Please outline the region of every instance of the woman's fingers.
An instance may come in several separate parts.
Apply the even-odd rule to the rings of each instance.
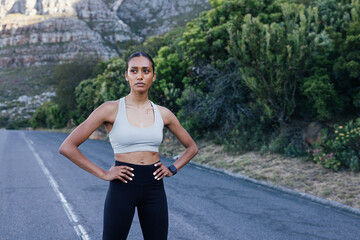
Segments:
[[[117,179],[125,183],[129,182],[127,181],[132,181],[134,176],[135,176],[132,172],[134,169],[130,167],[126,166],[122,165],[124,166],[112,166],[109,171],[109,175],[111,175],[110,180]],[[153,172],[154,177],[156,180],[160,180],[165,177],[169,177],[173,175],[169,169],[168,169],[163,163],[159,162],[153,165],[158,168]]]
[[[158,167],[157,170],[154,171],[153,175],[156,176],[161,170],[161,166],[164,165],[160,162],[158,162],[153,165],[156,167]]]
[[[106,180],[111,180],[118,179],[125,183],[127,183],[127,181],[131,181],[134,176],[134,175],[132,172],[134,169],[130,167],[126,166],[117,166],[113,165],[109,170],[107,173],[107,177]]]
[[[133,168],[125,166],[117,166],[117,171],[120,173],[125,174],[132,177],[135,175],[130,171],[133,171]]]
[[[127,180],[131,181],[134,176],[134,174],[130,171],[133,171],[133,168],[126,166],[116,166],[116,174],[120,180],[124,180],[126,183],[126,179]]]
[[[159,162],[154,165],[154,166],[159,168],[153,173],[155,175],[155,179],[157,180],[161,180],[162,178],[166,176],[170,176],[172,175],[170,171],[163,163]]]
[[[119,176],[116,178],[124,183],[127,183],[127,181],[121,177]]]

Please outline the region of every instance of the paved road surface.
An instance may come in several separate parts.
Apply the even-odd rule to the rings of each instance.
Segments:
[[[348,239],[360,239],[360,216],[342,211],[338,209],[323,205],[289,194],[189,164],[176,176],[165,181],[169,207],[169,240],[186,240],[285,239]],[[108,184],[85,172],[57,153],[57,149],[66,136],[65,134],[40,132],[0,130],[0,240],[45,239],[101,239],[103,210],[103,206]],[[103,168],[109,168],[113,163],[113,152],[108,142],[88,140],[80,147],[86,156]],[[142,239],[138,220],[135,216],[128,240]],[[166,164],[170,164],[170,160],[162,159]]]

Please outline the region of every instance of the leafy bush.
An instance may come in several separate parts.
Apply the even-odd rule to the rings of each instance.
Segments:
[[[154,59],[156,66],[156,79],[152,86],[150,92],[150,96],[153,100],[159,104],[167,107],[175,113],[179,110],[179,106],[177,105],[176,101],[181,95],[181,91],[184,89],[182,80],[186,75],[187,65],[175,51],[176,49],[165,46],[158,51],[158,55]]]
[[[0,116],[0,126],[1,128],[6,126],[9,122],[10,117],[8,116]]]
[[[334,134],[329,134],[328,130],[325,129],[322,136],[323,140],[323,144],[313,147],[315,148],[311,151],[311,155],[315,161],[327,168],[330,168],[334,170],[338,170],[341,166],[345,168],[349,168],[353,171],[359,170],[360,164],[360,118],[353,121],[349,121],[343,126],[338,124],[334,125]]]
[[[230,153],[235,154],[239,154],[248,151],[260,151],[262,147],[266,145],[271,135],[270,127],[269,122],[262,122],[260,119],[260,115],[252,114],[251,116],[247,116],[243,115],[239,121],[238,121],[236,126],[231,129],[227,130],[223,129],[217,132],[216,139],[216,143],[224,145],[224,150]]]
[[[103,73],[98,75],[97,77],[81,81],[79,85],[75,89],[75,93],[74,93],[77,105],[76,112],[74,119],[75,123],[78,124],[84,121],[96,107],[107,101],[116,100],[124,96],[129,92],[129,88],[124,76],[126,65],[125,61],[119,58],[115,58],[108,61],[103,61],[99,63],[104,69]]]
[[[284,154],[284,150],[287,145],[288,147],[289,142],[287,136],[281,133],[277,135],[278,134],[273,133],[273,135],[274,135],[269,144],[268,149],[272,152],[283,154]]]
[[[298,86],[299,78],[304,75],[312,52],[316,46],[315,36],[317,36],[317,25],[318,27],[316,12],[313,8],[306,8],[302,5],[290,4],[285,3],[281,5],[281,11],[283,22],[273,22],[269,24],[262,22],[261,17],[255,17],[250,14],[245,15],[243,19],[243,25],[239,29],[233,24],[229,25],[228,30],[230,37],[228,48],[229,53],[241,62],[240,71],[246,85],[254,95],[256,102],[264,111],[264,116],[281,123],[287,122],[295,110],[296,102],[295,96]]]
[[[250,116],[253,110],[250,110],[248,90],[244,84],[239,73],[236,61],[228,61],[228,65],[221,70],[219,70],[211,66],[206,66],[198,69],[198,76],[204,87],[192,86],[184,90],[181,97],[178,101],[178,105],[181,106],[178,116],[192,134],[197,136],[201,136],[208,131],[212,131],[218,129],[225,131],[230,131],[235,127],[239,127],[238,121],[244,116]]]
[[[336,171],[338,170],[341,163],[336,157],[334,153],[333,152],[327,153],[326,153],[321,149],[314,149],[312,152],[313,160],[326,168],[328,168],[332,169]]]
[[[284,154],[289,157],[297,157],[306,156],[306,151],[304,149],[303,145],[299,144],[289,143],[285,148],[284,150]]]
[[[269,151],[285,155],[289,157],[296,157],[305,156],[306,152],[303,145],[302,133],[302,129],[301,125],[304,124],[294,122],[293,124],[289,124],[281,126],[278,130],[272,130],[271,135],[267,149]]]
[[[69,120],[74,116],[76,110],[75,89],[76,87],[82,80],[87,79],[94,77],[94,69],[98,71],[95,67],[100,60],[94,57],[87,57],[79,56],[71,62],[67,63],[61,64],[55,67],[54,74],[51,80],[56,83],[56,96],[53,101],[55,103],[58,105],[59,109],[65,117]]]
[[[29,125],[29,120],[27,119],[16,119],[18,120],[13,120],[8,122],[5,126],[6,129],[15,129],[15,130],[28,127]]]
[[[46,102],[40,107],[35,112],[30,120],[30,123],[33,128],[37,128],[41,127],[46,128],[58,128],[65,127],[67,122],[66,118],[61,111],[58,105],[54,103],[50,102]]]
[[[317,117],[321,120],[326,119],[330,119],[335,108],[338,104],[337,99],[337,95],[333,85],[330,81],[329,77],[326,75],[318,76],[320,75],[314,75],[304,79],[304,84],[303,82],[302,88],[304,95],[307,96],[315,113],[317,113]]]

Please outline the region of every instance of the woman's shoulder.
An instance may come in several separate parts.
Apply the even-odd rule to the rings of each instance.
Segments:
[[[175,119],[177,119],[173,112],[167,108],[163,106],[157,105],[156,105],[158,108],[164,123],[164,125],[166,125],[170,122]]]
[[[116,116],[118,107],[119,100],[114,100],[116,101],[108,101],[103,103],[94,110],[90,115],[88,119],[91,120],[96,121],[109,122],[113,122]]]
[[[162,115],[166,115],[173,114],[169,109],[163,106],[159,105],[156,104],[156,105],[159,110],[161,114]]]
[[[118,107],[119,101],[121,100],[115,100],[113,101],[108,101],[101,104],[98,108],[104,111],[111,111],[111,112],[117,109]]]
[[[115,115],[117,112],[119,101],[120,100],[116,100],[114,101],[108,101],[103,103],[95,109],[91,115],[95,115],[96,117],[105,118],[104,121],[109,121],[108,117],[109,118],[112,119]]]

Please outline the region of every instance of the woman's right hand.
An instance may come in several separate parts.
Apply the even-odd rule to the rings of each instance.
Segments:
[[[127,181],[131,181],[134,176],[134,174],[130,171],[133,171],[133,168],[126,166],[115,166],[115,164],[107,171],[105,171],[105,173],[103,177],[101,178],[104,180],[109,181],[117,179],[123,181],[121,182],[127,183]]]

